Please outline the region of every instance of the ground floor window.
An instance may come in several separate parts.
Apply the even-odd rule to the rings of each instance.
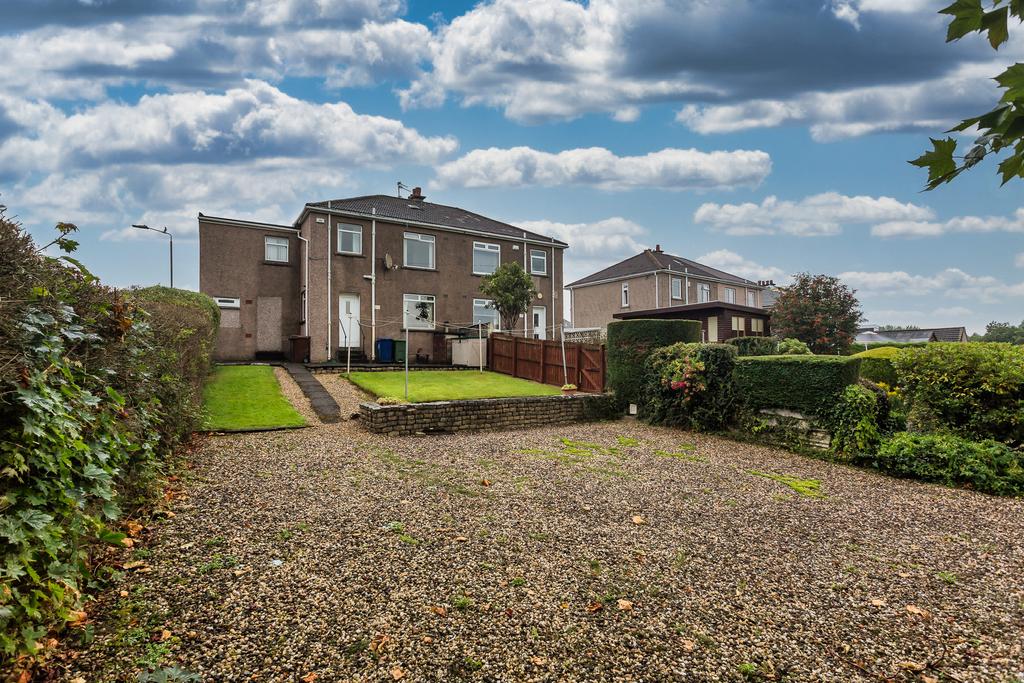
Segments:
[[[493,306],[493,301],[488,299],[473,299],[473,324],[487,324],[494,330],[500,329],[500,324],[499,313]]]
[[[751,333],[758,335],[764,335],[764,319],[753,318],[751,321]]]
[[[738,333],[741,337],[745,330],[745,318],[737,316],[732,316],[732,331]]]
[[[435,322],[435,296],[422,294],[404,294],[403,319],[405,329],[433,329]]]

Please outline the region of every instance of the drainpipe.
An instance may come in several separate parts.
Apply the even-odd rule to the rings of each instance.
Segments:
[[[654,274],[656,295],[655,300],[655,308],[660,308],[660,297],[659,282],[658,273],[656,270]]]
[[[376,213],[376,208],[372,207],[371,238],[371,338],[371,342],[370,353],[371,361],[375,361],[376,337],[376,221],[375,217]]]
[[[689,287],[688,272],[688,268],[684,268],[685,280],[685,293],[684,300],[685,304],[689,305]]]
[[[529,276],[530,272],[528,265],[528,260],[529,256],[528,251],[527,237],[526,232],[523,232],[523,268]],[[524,331],[524,338],[529,338],[529,322],[532,315],[532,301],[531,304],[523,317]]]
[[[328,204],[327,225],[327,287],[327,358],[328,362],[333,360],[332,347],[332,293],[331,270],[332,261],[331,244],[331,203],[329,200]]]
[[[302,312],[303,320],[303,336],[308,336],[308,318],[309,278],[309,244],[308,240],[300,235],[297,235],[298,239],[304,244],[305,263],[304,270],[304,285],[303,308]]]
[[[549,306],[550,310],[550,320],[552,332],[552,336],[554,335],[555,325],[554,319],[556,307],[554,303],[555,299],[555,246],[551,247],[551,256],[548,267],[548,273],[550,281],[551,289]],[[558,329],[562,329],[563,325],[563,315],[559,313]]]

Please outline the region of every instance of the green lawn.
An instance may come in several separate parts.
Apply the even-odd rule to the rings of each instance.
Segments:
[[[307,423],[283,395],[271,366],[218,366],[204,392],[204,406],[205,416],[202,429],[214,431],[233,431],[303,426]]]
[[[560,394],[560,388],[488,371],[469,370],[449,371],[413,370],[409,372],[409,400],[414,403],[445,400],[552,395]],[[392,397],[405,399],[405,373],[401,371],[384,371],[380,372],[352,372],[348,378],[359,387],[377,397]]]

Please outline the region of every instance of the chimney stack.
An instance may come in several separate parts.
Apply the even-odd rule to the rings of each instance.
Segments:
[[[656,244],[655,248],[655,252],[660,253],[662,253],[661,245],[660,244]]]
[[[423,196],[421,187],[414,187],[409,195],[409,199],[416,201],[422,201],[426,198],[424,194]]]

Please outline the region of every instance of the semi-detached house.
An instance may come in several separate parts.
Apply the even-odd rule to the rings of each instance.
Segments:
[[[562,273],[564,242],[468,211],[426,201],[418,187],[407,197],[376,195],[307,203],[292,226],[199,215],[200,255],[200,290],[217,300],[222,316],[216,357],[222,360],[243,360],[280,355],[288,350],[290,336],[309,336],[311,363],[340,358],[349,348],[367,358],[374,358],[376,339],[409,337],[409,356],[433,362],[445,362],[447,338],[459,330],[481,322],[499,326],[496,312],[479,292],[480,280],[502,263],[517,262],[531,275],[538,293],[514,333],[540,338],[554,338],[562,319]]]

